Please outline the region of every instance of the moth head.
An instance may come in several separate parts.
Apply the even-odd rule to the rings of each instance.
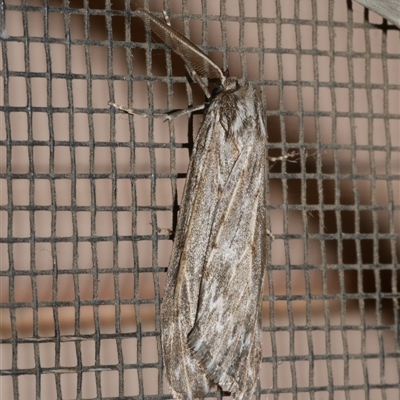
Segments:
[[[222,90],[225,91],[234,91],[238,90],[241,86],[239,83],[238,79],[233,77],[227,77],[225,81],[222,86]]]

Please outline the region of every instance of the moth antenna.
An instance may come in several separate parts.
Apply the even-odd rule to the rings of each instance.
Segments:
[[[182,34],[173,28],[167,23],[154,16],[146,10],[142,9],[137,9],[136,12],[139,17],[150,23],[151,30],[166,44],[183,59],[188,69],[195,71],[198,75],[212,79],[219,79],[222,85],[226,79],[220,68],[199,48]]]

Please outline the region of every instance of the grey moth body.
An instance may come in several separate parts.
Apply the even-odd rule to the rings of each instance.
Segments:
[[[197,137],[187,176],[168,273],[162,308],[162,344],[167,376],[176,398],[203,397],[213,384],[218,384],[224,390],[232,393],[237,400],[251,398],[258,375],[261,356],[261,307],[263,274],[265,263],[264,189],[265,175],[265,146],[266,134],[257,99],[251,87],[229,88],[235,81],[230,82],[211,102]]]
[[[266,261],[266,232],[264,206],[265,171],[266,159],[266,131],[260,103],[253,89],[247,85],[240,85],[236,79],[225,77],[220,70],[201,50],[168,25],[144,10],[139,10],[138,15],[148,22],[155,33],[185,60],[190,73],[200,76],[218,78],[220,82],[219,92],[211,98],[198,133],[189,166],[186,183],[180,208],[171,257],[169,263],[164,297],[161,311],[162,347],[166,373],[174,398],[181,399],[203,398],[215,384],[231,393],[234,399],[249,399],[253,394],[258,377],[261,359],[261,309],[263,278]]]

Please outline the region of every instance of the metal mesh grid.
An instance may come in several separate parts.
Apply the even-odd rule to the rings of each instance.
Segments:
[[[202,115],[168,123],[120,114],[108,106],[109,100],[150,111],[184,107],[204,101],[199,89],[187,82],[182,63],[161,44],[156,43],[141,21],[133,17],[129,2],[81,3],[2,1],[0,10],[2,103],[1,172],[1,361],[1,398],[30,399],[63,399],[170,398],[161,360],[159,312],[172,237],[168,231],[175,226],[189,154]],[[267,120],[270,154],[298,149],[299,161],[272,165],[268,175],[268,204],[270,227],[276,238],[270,245],[263,310],[263,363],[255,397],[283,399],[399,399],[400,372],[399,309],[399,220],[400,142],[399,138],[400,44],[399,30],[351,1],[306,0],[202,1],[145,2],[145,8],[169,11],[173,23],[204,48],[219,65],[259,86]],[[221,391],[209,395],[221,398]]]

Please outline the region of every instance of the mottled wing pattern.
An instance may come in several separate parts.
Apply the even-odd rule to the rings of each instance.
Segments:
[[[209,125],[213,123],[213,114],[207,114],[198,134],[195,147],[191,158],[177,225],[172,252],[168,268],[168,272],[162,308],[162,340],[164,360],[167,377],[169,381],[175,398],[189,399],[195,397],[201,397],[209,391],[211,384],[196,359],[194,359],[187,343],[187,337],[194,324],[197,312],[202,272],[205,261],[210,233],[213,222],[213,211],[216,206],[219,193],[218,184],[213,173],[217,169],[219,160],[212,138],[213,132]]]
[[[264,203],[265,130],[256,97],[251,89],[245,87],[234,92],[222,93],[215,98],[207,112],[197,138],[188,173],[172,254],[170,261],[162,310],[162,338],[164,358],[168,378],[175,398],[203,397],[213,383],[217,383],[225,390],[233,392],[235,399],[248,399],[252,394],[258,373],[261,354],[260,331],[260,307],[264,262],[264,215],[262,207]]]
[[[212,227],[213,236],[208,249],[202,276],[197,318],[193,329],[188,336],[189,344],[195,357],[203,367],[208,378],[233,394],[236,399],[251,398],[258,375],[261,356],[261,302],[263,275],[265,264],[265,255],[263,246],[265,230],[263,220],[264,178],[265,154],[258,141],[250,138],[257,132],[248,132],[250,145],[243,150],[228,179],[216,210],[214,223]]]
[[[206,77],[210,79],[218,79],[222,81],[224,80],[224,76],[218,66],[201,50],[183,35],[179,32],[144,9],[137,9],[136,12],[138,16],[150,23],[151,29],[158,37],[183,59],[187,67],[192,71],[194,71],[202,77]]]

